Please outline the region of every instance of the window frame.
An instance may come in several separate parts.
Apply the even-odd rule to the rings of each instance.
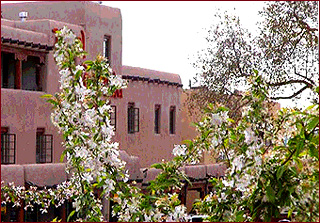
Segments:
[[[45,133],[45,129],[43,128],[37,128],[36,137],[36,163],[52,163],[53,161],[53,135],[51,134],[43,134]],[[48,155],[48,151],[50,151],[49,153],[49,157]]]
[[[139,108],[136,108],[134,103],[130,102],[128,104],[127,122],[128,134],[134,134],[135,132],[139,132],[139,120],[140,122],[139,113]]]
[[[109,63],[110,65],[111,63],[111,49],[112,51],[111,46],[111,36],[109,35],[104,35],[103,42],[103,56],[108,59]]]
[[[9,133],[9,128],[7,127],[1,127],[1,164],[15,164],[16,162],[16,134]],[[13,154],[10,153],[13,152]],[[12,162],[11,160],[12,157]]]

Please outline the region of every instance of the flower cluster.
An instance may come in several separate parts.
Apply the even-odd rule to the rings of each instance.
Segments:
[[[23,186],[15,186],[14,183],[10,183],[7,185],[5,185],[4,181],[1,181],[1,196],[2,204],[13,203],[13,207],[17,206],[17,207],[21,206],[24,201],[24,208],[26,211],[29,207],[32,211],[35,204],[39,205],[41,213],[47,213],[48,208],[52,203],[55,207],[59,207],[67,201],[73,197],[78,195],[79,191],[74,188],[70,182],[62,182],[61,184],[57,185],[56,189],[46,188],[39,190],[36,186],[31,186],[27,189]]]

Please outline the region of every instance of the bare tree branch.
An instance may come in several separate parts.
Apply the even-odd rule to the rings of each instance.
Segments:
[[[267,82],[268,85],[274,87],[279,86],[283,86],[293,84],[297,84],[297,83],[301,84],[305,84],[306,86],[306,88],[313,88],[314,85],[311,84],[305,80],[289,80],[287,81],[279,82],[275,83]]]
[[[286,96],[274,97],[270,97],[271,100],[287,99],[291,99],[295,97],[301,93],[309,87],[305,86],[302,88],[301,89],[290,96]]]
[[[313,84],[311,85],[315,85],[315,82],[311,79],[306,76],[304,76],[296,72],[295,73],[296,75],[301,77],[307,80]],[[307,72],[307,69],[306,70]]]
[[[302,26],[310,32],[314,32],[319,30],[316,28],[312,28],[308,25],[310,24],[308,24],[302,20],[300,18],[296,13],[293,14],[294,16]]]

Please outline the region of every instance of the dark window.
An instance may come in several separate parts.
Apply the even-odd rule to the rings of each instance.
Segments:
[[[22,207],[16,207],[18,206],[13,207],[13,203],[5,203],[7,204],[1,203],[1,222],[19,222],[18,216],[19,210]],[[23,220],[22,218],[21,220]]]
[[[111,107],[113,111],[114,112],[110,112],[110,123],[114,128],[115,131],[116,129],[116,106],[112,105]]]
[[[169,119],[169,133],[171,134],[175,134],[175,122],[176,116],[175,118],[176,114],[176,107],[174,106],[170,106]]]
[[[42,91],[42,87],[41,72],[40,57],[28,56],[27,61],[23,61],[22,64],[22,90],[38,91]]]
[[[134,105],[135,107],[134,103],[129,103],[128,106],[128,133],[132,133],[139,132],[139,108],[135,108]]]
[[[103,56],[106,58],[108,58],[110,64],[111,54],[111,37],[109,36],[104,36],[103,49]]]
[[[44,70],[42,65],[40,65],[40,58],[35,56],[27,56],[27,60],[19,61],[21,60],[15,60],[15,55],[12,53],[1,52],[1,87],[4,88],[19,89],[35,91],[42,91],[44,82],[43,77]]]
[[[156,134],[160,134],[160,122],[161,110],[161,106],[159,105],[155,105],[155,120],[154,127],[154,131]]]
[[[1,164],[15,164],[15,160],[16,142],[16,135],[14,134],[9,134],[9,130],[8,127],[1,127]]]
[[[40,210],[41,208],[42,207],[38,204],[34,202],[33,203],[33,211],[29,206],[25,212],[24,216],[25,218],[25,222],[50,222],[53,220],[51,219],[57,218],[61,220],[65,223],[66,219],[65,213],[63,213],[62,208],[61,206],[57,208],[52,205],[49,206],[47,210],[48,210],[48,213],[44,213],[42,214]]]
[[[14,54],[12,53],[1,52],[1,87],[4,88],[9,88],[14,89],[15,87],[16,69],[16,62]]]
[[[53,135],[49,134],[43,134],[45,133],[45,129],[43,128],[37,128],[36,139],[36,163],[51,163],[52,161],[52,155],[53,145],[52,147],[53,139]]]

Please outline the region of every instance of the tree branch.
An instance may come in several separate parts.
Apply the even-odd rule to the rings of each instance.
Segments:
[[[307,85],[304,87],[309,88],[313,88],[313,85],[305,80],[287,80],[289,81],[278,82],[276,83],[266,82],[267,85],[274,87],[278,86],[282,86],[291,84],[295,84],[300,83],[298,84],[303,84]]]
[[[310,82],[314,85],[315,85],[315,82],[311,79],[306,76],[304,76],[300,74],[295,71],[295,73],[296,75],[301,77],[304,78]],[[307,70],[306,68],[306,72],[307,74]]]
[[[291,99],[295,97],[301,93],[306,89],[309,87],[307,86],[305,86],[302,88],[301,89],[290,96],[278,97],[271,97],[269,98],[273,100],[286,99]]]
[[[300,24],[303,24],[301,25],[305,27],[304,28],[310,32],[314,32],[319,30],[316,28],[312,28],[308,25],[310,24],[308,24],[302,20],[300,18],[296,13],[293,13],[294,17],[297,19]]]

